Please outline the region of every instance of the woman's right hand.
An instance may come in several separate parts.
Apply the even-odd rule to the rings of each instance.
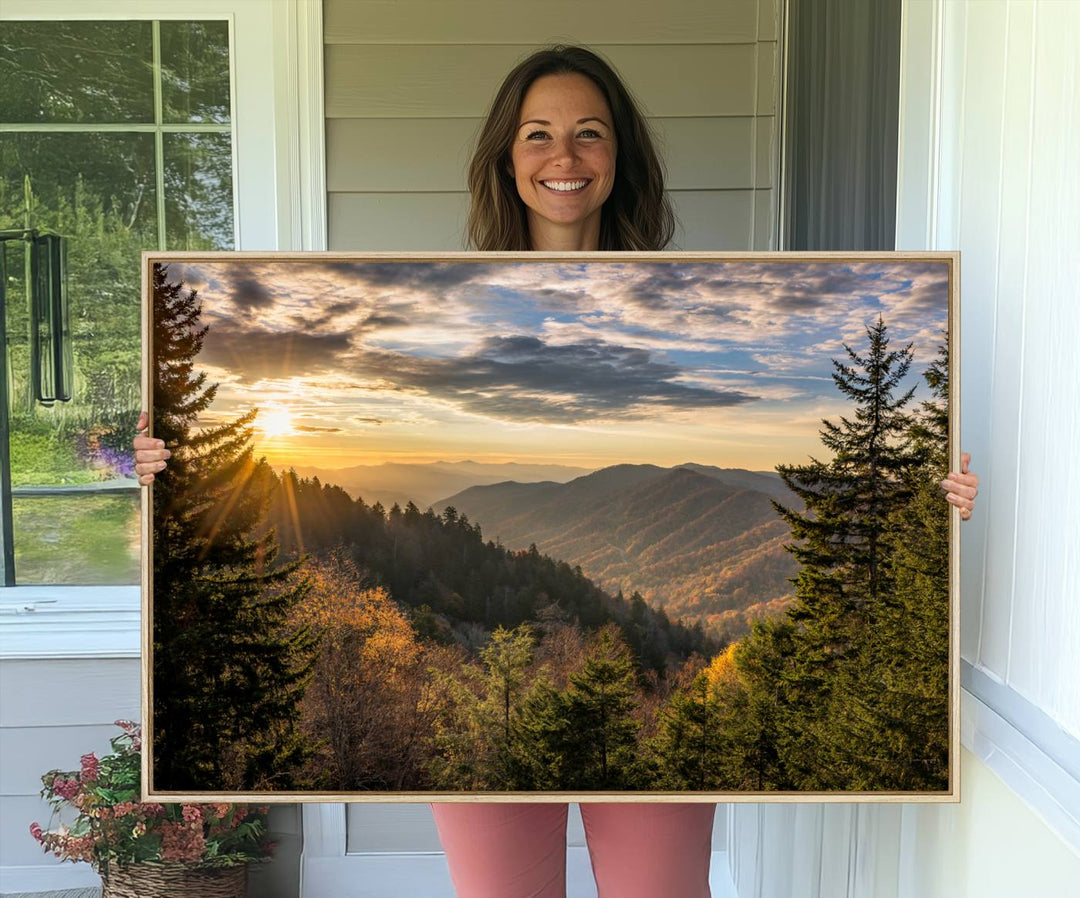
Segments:
[[[137,425],[138,435],[134,438],[133,443],[135,458],[135,472],[141,485],[147,485],[153,482],[155,475],[165,469],[167,459],[171,457],[171,452],[166,448],[163,441],[144,435],[149,423],[148,413],[143,411],[140,415]]]

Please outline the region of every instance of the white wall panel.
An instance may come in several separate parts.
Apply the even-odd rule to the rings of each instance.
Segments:
[[[989,606],[992,612],[976,622],[981,644],[975,657],[981,665],[1004,679],[1008,666],[994,661],[1002,653],[995,643],[1009,638],[1007,618],[996,610],[1010,607],[1015,595],[1014,569],[1017,529],[1018,463],[1025,310],[1024,292],[1028,271],[1031,172],[1032,66],[1034,7],[1026,3],[1007,7],[1004,26],[1002,116],[1008,127],[1001,127],[999,180],[996,186],[999,195],[996,282],[997,301],[994,308],[994,342],[992,353],[994,400],[991,409],[989,439],[992,452],[987,460],[986,523],[986,558],[983,607]]]
[[[1076,662],[1080,654],[1080,604],[1076,601],[1080,559],[1080,482],[1075,463],[1080,437],[1080,366],[1077,355],[1077,336],[1080,332],[1080,304],[1077,299],[1080,270],[1077,237],[1080,233],[1080,68],[1076,57],[1080,38],[1080,4],[1045,1],[1035,7],[1033,97],[1029,251],[1024,314],[1017,520],[1016,587],[1013,598],[1009,685],[1046,711],[1072,734],[1080,739],[1080,678]]]
[[[962,445],[972,453],[975,468],[988,454],[977,447],[987,446],[989,442],[990,403],[994,334],[994,311],[998,301],[996,264],[988,264],[998,256],[998,230],[986,225],[999,219],[999,195],[1004,74],[1005,28],[995,3],[971,5],[967,10],[965,58],[954,89],[962,95],[961,141],[958,150],[960,171],[957,230],[950,238],[939,232],[938,245],[948,238],[950,247],[962,249],[961,384]],[[980,658],[988,668],[1003,677],[1008,659],[1008,632],[994,617],[985,619],[978,650]],[[996,584],[986,581],[982,603],[984,608]],[[978,580],[965,578],[968,587],[974,587]]]

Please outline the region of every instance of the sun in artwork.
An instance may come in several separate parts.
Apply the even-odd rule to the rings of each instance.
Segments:
[[[292,435],[295,431],[291,412],[286,408],[278,406],[260,409],[257,416],[257,427],[265,436],[271,438]]]

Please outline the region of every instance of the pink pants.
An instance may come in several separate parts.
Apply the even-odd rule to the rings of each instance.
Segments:
[[[580,807],[599,898],[710,898],[708,881],[715,803],[649,803],[582,803]],[[567,804],[527,803],[432,803],[432,809],[458,898],[561,898],[565,897]]]

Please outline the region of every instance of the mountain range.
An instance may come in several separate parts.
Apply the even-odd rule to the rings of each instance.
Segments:
[[[362,465],[335,469],[310,466],[274,466],[280,472],[292,469],[299,478],[318,478],[321,482],[338,485],[354,498],[361,498],[370,506],[380,501],[386,509],[397,503],[403,507],[411,500],[423,511],[441,498],[476,485],[492,484],[511,480],[521,482],[545,481],[561,483],[589,473],[590,468],[544,464],[459,462],[393,463]]]
[[[608,591],[639,592],[652,607],[663,607],[672,619],[701,619],[710,630],[734,636],[744,633],[753,617],[780,611],[791,599],[795,563],[783,546],[791,539],[788,527],[771,505],[772,498],[798,508],[799,503],[777,474],[686,463],[672,468],[624,464],[601,469],[565,482],[508,482],[471,486],[434,504],[436,512],[451,506],[482,527],[485,536],[515,550],[534,544],[543,553],[580,566],[585,574]]]

